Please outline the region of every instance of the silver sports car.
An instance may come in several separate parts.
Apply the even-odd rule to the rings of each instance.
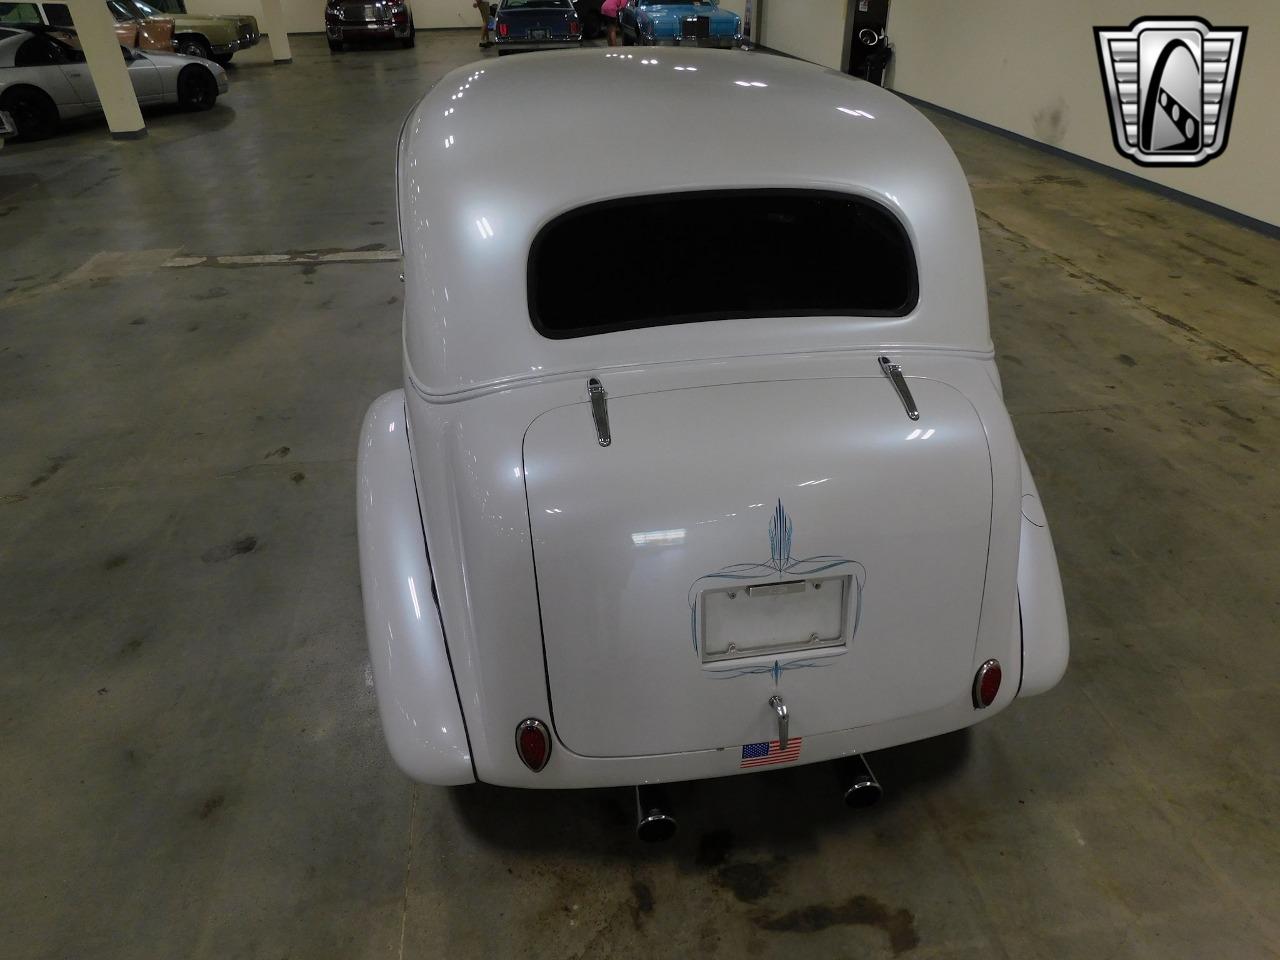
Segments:
[[[20,28],[0,27],[0,109],[11,115],[21,140],[38,140],[54,135],[61,120],[102,111],[98,95],[74,31],[24,25]],[[176,54],[120,48],[140,106],[173,102],[189,110],[210,110],[218,95],[228,91],[228,79],[222,67],[206,59]]]

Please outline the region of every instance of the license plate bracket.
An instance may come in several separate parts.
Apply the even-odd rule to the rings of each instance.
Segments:
[[[736,659],[804,650],[820,650],[847,645],[852,575],[833,575],[705,589],[699,596],[700,620],[699,652],[703,663],[715,663]]]

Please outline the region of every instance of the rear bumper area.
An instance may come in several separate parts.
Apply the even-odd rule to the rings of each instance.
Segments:
[[[567,49],[576,49],[581,47],[581,38],[552,38],[541,40],[507,39],[492,37],[492,41],[496,49],[511,51],[525,51]]]
[[[326,25],[326,35],[330,40],[353,41],[387,39],[404,39],[412,33],[410,24],[397,25],[392,23],[376,22],[367,23],[344,23],[338,24],[330,23]]]
[[[587,757],[571,752],[556,735],[550,760],[545,770],[533,775],[514,760],[514,750],[508,759],[489,764],[481,757],[476,757],[476,777],[482,782],[509,787],[562,789],[613,787],[698,780],[769,771],[834,760],[937,737],[990,719],[1012,704],[1019,694],[1017,678],[1022,668],[1022,628],[1015,617],[1010,634],[1000,644],[990,644],[974,653],[973,672],[987,658],[997,658],[1004,667],[1006,679],[993,703],[985,709],[975,709],[969,677],[956,676],[956,698],[938,709],[844,730],[815,734],[801,733],[792,728],[792,744],[801,741],[796,759],[768,766],[743,766],[744,744],[731,744],[716,749],[636,757]],[[759,681],[762,704],[773,687],[766,676]]]
[[[640,37],[639,40],[642,45],[673,47],[696,47],[716,49],[733,49],[741,43],[742,37],[726,37],[698,38]]]
[[[510,766],[490,771],[478,765],[479,780],[501,786],[556,789],[630,786],[635,784],[679,782],[777,770],[866,753],[940,736],[989,719],[1013,702],[1017,685],[1014,681],[1018,668],[1018,641],[1016,624],[1006,659],[1000,658],[1008,669],[1009,681],[1003,685],[996,702],[986,709],[974,709],[968,686],[956,701],[938,710],[864,727],[801,737],[799,755],[794,761],[765,766],[743,766],[743,745],[732,745],[720,749],[647,757],[599,758],[574,755],[557,740],[549,764],[540,774],[528,775]]]
[[[432,573],[424,542],[407,432],[404,392],[398,389],[377,399],[367,412],[360,436],[357,471],[357,513],[361,579],[369,650],[382,724],[388,746],[398,766],[414,780],[437,785],[454,785],[474,782],[471,753],[434,594]]]

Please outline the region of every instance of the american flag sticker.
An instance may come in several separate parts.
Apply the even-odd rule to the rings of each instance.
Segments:
[[[742,745],[740,768],[748,768],[794,761],[800,756],[802,737],[794,737],[789,739],[786,749],[781,749],[779,741],[763,742]]]

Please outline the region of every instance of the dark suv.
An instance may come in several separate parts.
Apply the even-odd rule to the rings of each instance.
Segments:
[[[342,51],[346,42],[370,40],[397,40],[405,48],[415,46],[415,30],[411,11],[406,0],[374,0],[370,3],[359,0],[328,0],[325,9],[326,34],[331,52]]]

